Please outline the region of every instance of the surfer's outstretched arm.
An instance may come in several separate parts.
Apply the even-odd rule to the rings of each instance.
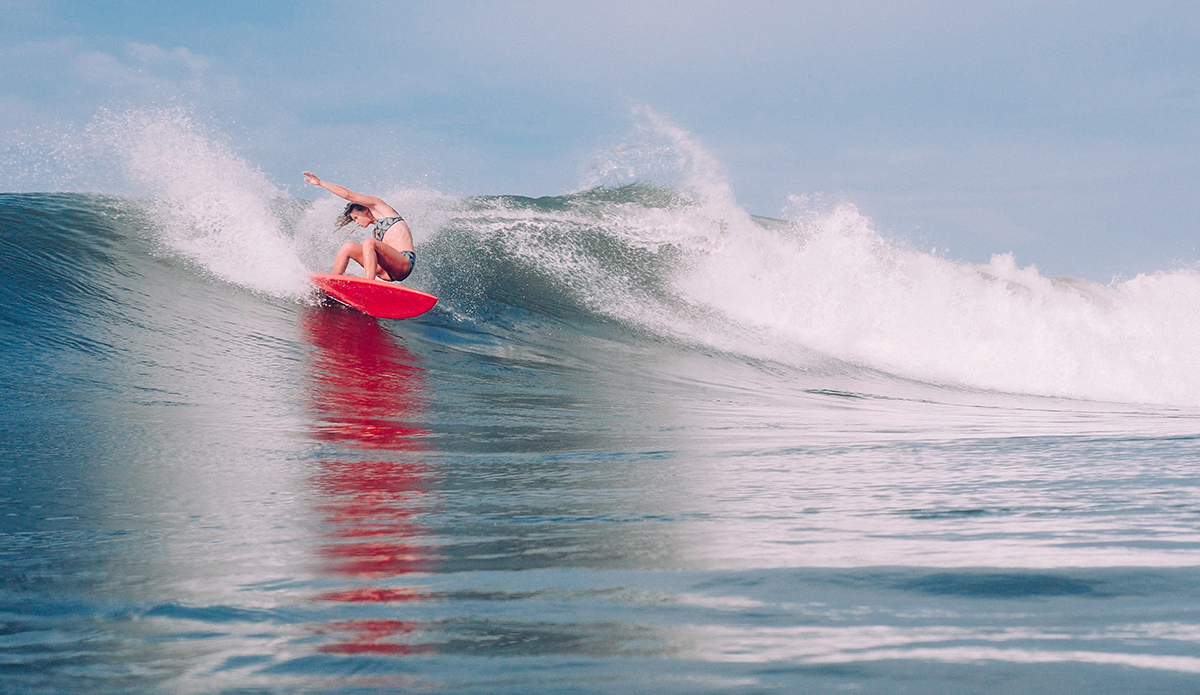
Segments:
[[[321,187],[336,195],[353,203],[359,204],[369,208],[373,208],[377,205],[387,205],[379,198],[351,191],[345,187],[327,182],[322,180],[314,174],[306,171],[302,175],[308,183]]]

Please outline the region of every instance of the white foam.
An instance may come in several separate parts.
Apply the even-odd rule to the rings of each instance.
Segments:
[[[880,236],[852,206],[843,205],[818,219],[781,231],[745,228],[722,252],[710,254],[678,287],[690,300],[715,308],[736,321],[810,349],[917,379],[1007,391],[1094,399],[1200,405],[1200,363],[1194,349],[1200,337],[1200,275],[1190,270],[1161,273],[1106,287],[1084,281],[1047,278],[1032,267],[1019,268],[1011,255],[999,254],[986,266],[954,262],[938,256],[914,251]]]
[[[307,292],[304,265],[292,250],[280,220],[270,207],[286,195],[269,181],[264,174],[235,153],[216,134],[203,130],[187,112],[175,109],[155,109],[113,114],[102,113],[90,129],[99,146],[108,148],[117,156],[130,182],[150,197],[149,210],[156,222],[160,239],[168,246],[224,280],[276,296],[294,296]]]
[[[693,262],[679,270],[673,285],[680,301],[699,310],[700,320],[664,306],[627,311],[629,320],[748,355],[812,364],[814,352],[916,380],[1000,391],[1087,399],[1200,406],[1200,277],[1193,269],[1162,272],[1107,286],[1080,280],[1042,276],[1035,267],[1019,267],[1011,254],[999,253],[986,266],[952,261],[936,253],[922,253],[876,232],[871,221],[848,203],[824,209],[809,199],[793,197],[786,225],[762,226],[737,207],[717,168],[696,142],[664,119],[654,117],[649,125],[680,154],[675,161],[688,168],[676,177],[694,197],[694,208],[630,212],[612,233],[622,237],[637,236],[645,246],[658,241],[694,251]]]

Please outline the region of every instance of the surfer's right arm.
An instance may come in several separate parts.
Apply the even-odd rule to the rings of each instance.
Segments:
[[[351,202],[359,204],[371,209],[376,205],[384,203],[382,200],[376,197],[354,192],[342,186],[323,181],[313,173],[305,171],[303,176],[307,182],[313,185],[319,186],[338,196]]]

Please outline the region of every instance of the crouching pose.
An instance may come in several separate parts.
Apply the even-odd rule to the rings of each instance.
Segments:
[[[394,209],[379,198],[354,192],[341,186],[323,181],[310,172],[304,172],[303,176],[308,183],[319,186],[340,197],[350,201],[336,223],[336,228],[340,229],[352,221],[365,228],[374,225],[374,234],[365,238],[362,243],[344,242],[337,255],[331,273],[344,274],[350,260],[354,260],[363,267],[367,278],[388,281],[401,281],[411,273],[415,265],[415,249],[410,229],[405,221]]]

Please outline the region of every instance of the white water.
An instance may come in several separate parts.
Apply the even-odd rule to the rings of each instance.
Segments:
[[[1089,399],[1200,405],[1200,364],[1195,347],[1200,341],[1200,274],[1188,270],[1144,276],[1112,286],[1041,276],[1034,267],[1018,268],[1010,254],[996,255],[986,267],[962,263],[909,249],[879,236],[853,207],[844,205],[818,219],[782,232],[746,226],[726,249],[707,255],[693,273],[680,279],[679,290],[691,301],[718,309],[733,320],[791,344],[919,380],[1014,392]]]
[[[693,265],[679,272],[674,285],[683,302],[718,313],[724,321],[679,322],[679,316],[637,317],[641,322],[673,325],[676,331],[727,350],[804,364],[812,363],[812,351],[917,380],[964,387],[1060,397],[1194,406],[1200,403],[1200,276],[1193,269],[1161,272],[1106,286],[1076,279],[1045,277],[1034,267],[1019,268],[1010,254],[998,253],[983,267],[917,251],[876,232],[871,221],[848,203],[828,209],[813,208],[808,198],[793,197],[787,226],[763,227],[737,206],[711,157],[687,134],[660,117],[649,114],[638,135],[647,139],[657,167],[673,152],[682,188],[693,196],[698,207],[675,212],[681,218],[664,225],[651,210],[637,229],[645,245],[652,229],[660,233],[653,241],[700,250]],[[636,179],[636,165],[596,167]],[[626,159],[638,148],[626,145],[615,154]]]

